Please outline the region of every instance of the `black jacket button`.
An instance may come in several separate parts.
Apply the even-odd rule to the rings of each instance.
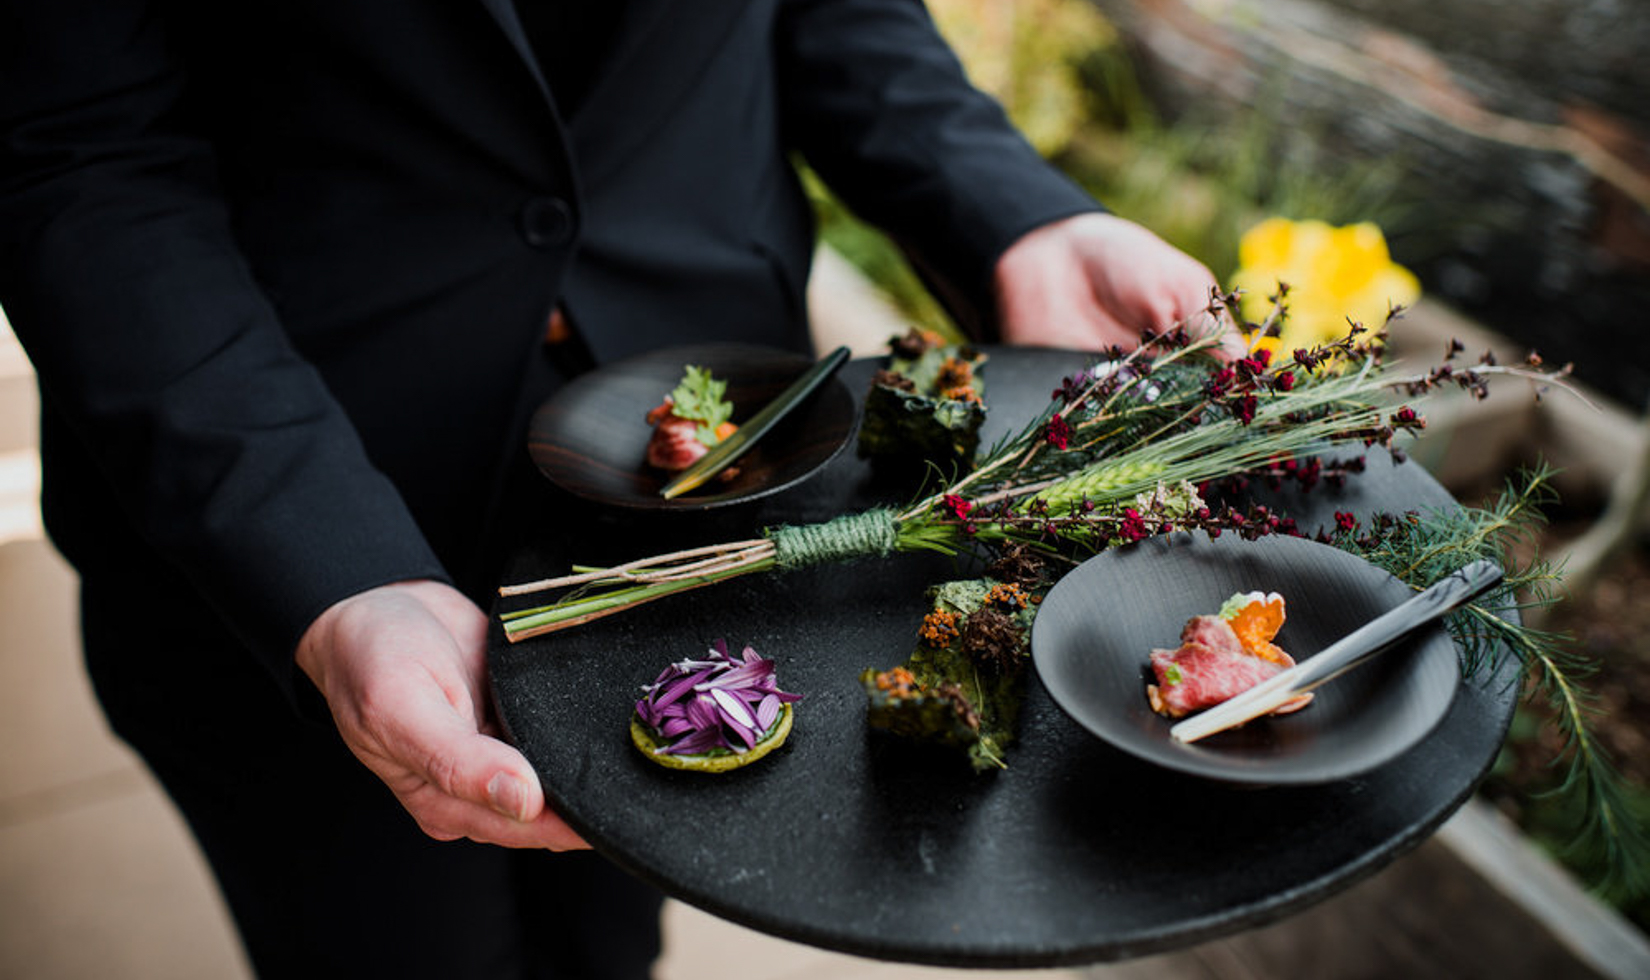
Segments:
[[[553,197],[533,198],[524,204],[519,214],[519,229],[525,241],[534,248],[546,249],[565,245],[573,240],[575,224],[572,208],[563,198]]]

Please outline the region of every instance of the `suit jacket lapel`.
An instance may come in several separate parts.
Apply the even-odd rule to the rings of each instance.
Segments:
[[[719,45],[741,15],[749,11],[753,0],[620,0],[625,4],[611,49],[583,104],[567,123],[582,186],[589,189],[617,164],[622,163],[662,120],[717,51]],[[517,13],[514,0],[481,0],[528,68],[552,112],[556,112],[554,100]]]
[[[677,104],[718,51],[737,21],[753,7],[753,0],[624,0],[626,7],[615,44],[587,98],[570,124],[586,187],[593,187],[615,166],[627,160]]]
[[[517,54],[521,58],[548,104],[554,109],[554,101],[549,88],[518,15],[514,0],[479,0],[499,25]]]

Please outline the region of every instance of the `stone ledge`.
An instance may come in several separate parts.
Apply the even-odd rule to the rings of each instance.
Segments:
[[[1514,824],[1488,804],[1474,798],[1442,827],[1436,836],[1479,875],[1527,911],[1578,958],[1610,980],[1640,980],[1650,976],[1650,941],[1624,918],[1592,897],[1561,867],[1535,848]]]

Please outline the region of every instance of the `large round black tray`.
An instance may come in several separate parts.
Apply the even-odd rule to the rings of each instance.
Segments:
[[[1033,678],[1007,770],[977,776],[952,758],[890,741],[866,730],[859,670],[894,665],[908,656],[925,606],[925,586],[974,571],[934,557],[900,557],[740,580],[670,598],[572,631],[493,649],[490,662],[496,702],[507,731],[538,769],[552,803],[600,852],[679,899],[762,931],[840,951],[927,964],[991,967],[1053,966],[1122,958],[1179,947],[1276,919],[1364,878],[1420,842],[1464,801],[1497,752],[1516,698],[1512,664],[1468,678],[1432,736],[1387,764],[1355,778],[1316,786],[1237,787],[1152,766],[1106,745],[1066,717]],[[785,688],[804,693],[789,746],[750,769],[715,777],[660,769],[632,749],[625,729],[633,700],[666,662],[695,652],[720,636],[775,658]],[[517,580],[565,571],[568,561],[617,561],[670,547],[747,535],[764,524],[817,519],[899,495],[846,452],[809,484],[691,527],[588,512],[557,499],[558,529],[526,545],[511,576]],[[1322,489],[1288,506],[1304,528],[1332,522],[1334,513],[1453,506],[1450,497],[1420,469],[1371,456],[1369,471],[1340,490]],[[1084,365],[1081,354],[999,348],[986,371],[992,413],[987,442],[1040,407],[1063,374]],[[844,369],[844,383],[861,395],[875,365],[857,361]]]

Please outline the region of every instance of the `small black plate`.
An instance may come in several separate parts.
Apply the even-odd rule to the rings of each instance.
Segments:
[[[742,503],[782,491],[805,481],[839,453],[853,435],[857,418],[855,400],[841,383],[833,378],[789,414],[733,464],[739,472],[727,481],[715,480],[693,492],[668,500],[658,494],[671,475],[648,466],[644,455],[653,430],[644,417],[679,383],[688,364],[700,367],[728,383],[726,397],[733,405],[736,424],[751,417],[812,365],[811,358],[789,351],[747,345],[717,344],[662,349],[614,363],[577,378],[544,403],[529,422],[529,453],[541,472],[554,483],[573,494],[601,504],[656,511],[697,511]]]
[[[1258,784],[1314,784],[1341,779],[1370,770],[1414,745],[1441,721],[1458,687],[1460,670],[1454,645],[1440,625],[1424,630],[1363,666],[1318,688],[1313,703],[1299,712],[1257,720],[1190,745],[1170,739],[1171,720],[1152,712],[1146,697],[1151,649],[1176,647],[1182,627],[1194,615],[1215,613],[1232,594],[1251,591],[1278,592],[1285,597],[1287,619],[1275,642],[1300,661],[1413,595],[1411,587],[1347,552],[1301,538],[1275,537],[1249,542],[1230,535],[1213,540],[1199,532],[1154,539],[1093,557],[1057,583],[1039,610],[1031,639],[1035,667],[1055,702],[1085,729],[1121,750],[1170,769],[1231,782]]]

